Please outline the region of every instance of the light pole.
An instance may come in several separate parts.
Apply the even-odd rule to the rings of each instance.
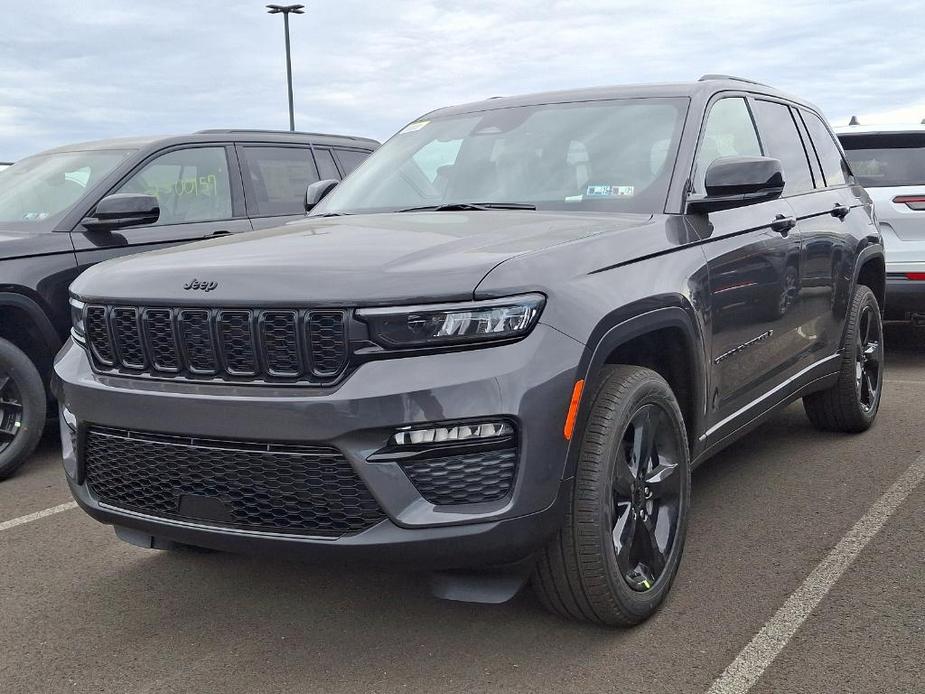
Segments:
[[[294,118],[292,76],[290,48],[289,25],[289,14],[304,14],[302,4],[288,5],[270,4],[266,6],[269,14],[283,14],[284,21],[286,56],[287,76],[290,131],[295,131]]]

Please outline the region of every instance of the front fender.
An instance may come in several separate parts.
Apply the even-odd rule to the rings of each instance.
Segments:
[[[623,311],[612,314],[599,323],[587,345],[578,368],[576,378],[583,379],[588,386],[581,401],[575,431],[581,431],[589,418],[592,402],[590,385],[596,382],[609,357],[618,347],[646,334],[666,328],[677,328],[684,337],[685,347],[691,370],[691,408],[692,420],[688,424],[693,460],[697,456],[700,443],[698,433],[703,431],[706,413],[707,371],[707,350],[700,322],[696,318],[697,312],[683,297],[679,297],[682,303],[653,309],[627,318]],[[566,477],[574,475],[576,469],[581,437],[575,436],[570,443],[566,468]]]

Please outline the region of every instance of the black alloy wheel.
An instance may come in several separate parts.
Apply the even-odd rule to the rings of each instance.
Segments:
[[[10,447],[21,431],[23,420],[23,402],[18,386],[10,374],[4,371],[0,371],[0,454]]]
[[[625,431],[614,468],[613,495],[613,542],[618,567],[623,578],[632,589],[640,592],[650,590],[664,572],[677,532],[680,516],[681,477],[676,437],[667,414],[658,404],[645,404],[635,413]]]
[[[855,353],[856,386],[859,403],[865,412],[870,412],[878,402],[882,379],[883,348],[882,331],[882,324],[875,312],[875,306],[865,305],[862,309],[859,317]]]
[[[634,365],[605,366],[585,394],[587,411],[573,444],[578,446],[575,475],[565,522],[538,556],[532,581],[536,593],[546,607],[561,616],[611,626],[632,626],[650,617],[664,600],[676,576],[683,551],[690,501],[690,455],[684,419],[672,388],[661,375],[648,368]]]

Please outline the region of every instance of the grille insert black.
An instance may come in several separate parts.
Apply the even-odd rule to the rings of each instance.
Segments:
[[[106,306],[91,305],[86,308],[85,318],[88,342],[97,368],[164,376],[178,375],[200,380],[257,380],[301,381],[320,384],[334,381],[346,368],[348,360],[348,340],[345,310],[226,309]]]
[[[416,460],[402,464],[403,469],[422,496],[435,505],[466,504],[494,501],[504,498],[510,493],[514,481],[518,456],[516,447],[504,449],[463,453],[449,456]]]
[[[274,444],[263,442],[220,441],[134,432],[93,426],[88,431],[83,455],[87,482],[94,495],[107,505],[150,515],[260,531],[327,536],[354,534],[377,524],[385,517],[372,495],[340,451],[330,447]]]
[[[111,366],[115,364],[114,351],[109,331],[107,309],[102,306],[88,306],[85,312],[85,328],[88,340],[94,357],[98,363],[107,366]]]

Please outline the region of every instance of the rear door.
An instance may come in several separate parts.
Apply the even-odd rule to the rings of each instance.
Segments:
[[[841,338],[845,304],[835,302],[837,278],[845,276],[843,264],[853,257],[847,249],[847,241],[851,236],[845,233],[846,223],[838,210],[850,210],[850,199],[835,185],[827,190],[812,143],[804,140],[802,121],[798,112],[786,102],[757,97],[753,103],[760,134],[768,155],[780,159],[783,165],[787,184],[784,194],[794,210],[798,224],[795,231],[801,240],[798,285],[795,289],[790,312],[782,320],[782,329],[788,332],[788,345],[801,368],[810,366],[818,351],[830,356],[836,350]],[[842,281],[842,292],[847,288]],[[843,177],[840,185],[847,183]]]
[[[712,379],[711,384],[711,418],[715,432],[721,436],[725,420],[743,412],[793,373],[795,367],[792,328],[789,322],[792,289],[797,282],[800,258],[799,234],[788,228],[775,229],[782,220],[793,219],[794,213],[787,200],[780,199],[691,217],[692,223],[704,225],[700,233],[706,240],[703,246],[709,269]],[[711,105],[701,137],[693,177],[694,192],[703,192],[704,175],[711,161],[724,156],[757,156],[763,153],[749,105],[745,96],[724,96]]]
[[[850,171],[829,128],[819,115],[807,109],[793,107],[793,112],[803,134],[806,150],[814,166],[815,192],[792,201],[798,213],[804,244],[803,300],[817,313],[816,323],[804,325],[805,335],[813,334],[817,339],[816,347],[826,354],[832,354],[840,348],[853,279],[854,265],[859,241],[873,231],[865,202],[850,183]]]
[[[237,148],[244,182],[247,212],[255,229],[277,226],[305,217],[305,194],[309,185],[320,180],[310,145],[256,144],[238,144]],[[334,178],[341,179],[339,173]]]
[[[156,224],[124,228],[106,232],[86,230],[80,223],[71,233],[80,268],[84,268],[109,257],[165,247],[170,245],[251,230],[251,225],[245,214],[240,178],[233,148],[226,144],[210,144],[179,146],[153,154],[138,166],[107,193],[142,193],[154,195],[159,199],[160,216]]]

